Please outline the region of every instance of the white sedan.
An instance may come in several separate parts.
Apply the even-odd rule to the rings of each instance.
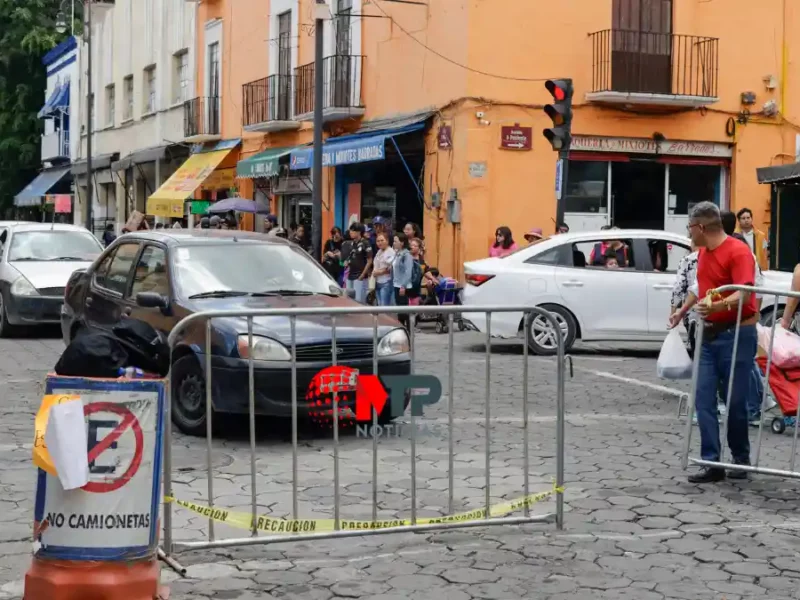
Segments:
[[[579,339],[586,341],[664,341],[670,308],[673,285],[680,260],[691,251],[688,237],[662,231],[648,230],[608,230],[595,232],[558,234],[519,250],[503,258],[491,258],[465,263],[464,317],[480,331],[486,332],[486,314],[469,312],[469,305],[529,305],[545,308],[555,315],[564,334],[567,350]],[[552,329],[543,317],[533,317],[528,342],[531,352],[542,355],[554,354],[557,346]],[[503,338],[523,337],[523,315],[519,313],[493,313],[491,321],[491,335]],[[769,271],[764,273],[764,287],[774,289],[790,290],[792,273]],[[620,268],[613,269],[603,266],[602,250],[613,241],[623,242],[619,252]],[[774,297],[763,298],[762,317],[771,321]],[[779,316],[784,300],[779,300]]]

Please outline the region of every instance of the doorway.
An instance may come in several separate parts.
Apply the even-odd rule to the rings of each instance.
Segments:
[[[800,233],[796,225],[800,220],[800,186],[794,185],[779,184],[772,193],[771,212],[774,218],[771,224],[771,237],[774,242],[771,246],[770,268],[791,273],[800,260]]]
[[[612,224],[617,227],[664,230],[664,196],[666,165],[652,161],[631,160],[630,162],[612,162],[611,194],[612,198]]]
[[[612,9],[612,33],[611,66],[612,88],[616,91],[667,94],[671,93],[673,40],[672,35],[672,0],[613,0]]]
[[[296,226],[301,224],[305,227],[306,231],[310,231],[312,219],[312,200],[311,195],[305,194],[300,195],[286,195],[282,196],[281,225],[284,228],[293,230]]]

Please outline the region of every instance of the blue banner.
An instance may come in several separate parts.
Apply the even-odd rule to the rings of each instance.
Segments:
[[[385,135],[375,135],[346,141],[323,144],[323,154],[322,159],[323,167],[335,166],[381,160],[385,160]],[[305,147],[293,151],[290,158],[290,170],[311,169],[313,160],[313,148]]]

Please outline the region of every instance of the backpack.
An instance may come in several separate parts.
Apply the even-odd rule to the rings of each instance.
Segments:
[[[410,284],[411,289],[418,290],[420,289],[423,275],[421,266],[416,260],[412,260],[412,264],[411,285]]]
[[[106,378],[118,378],[120,369],[128,366],[129,357],[122,343],[113,336],[102,332],[87,332],[77,335],[64,351],[55,366],[55,373],[62,376]]]

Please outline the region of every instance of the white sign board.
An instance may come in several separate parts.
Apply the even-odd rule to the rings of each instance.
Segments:
[[[468,166],[469,176],[473,178],[482,178],[486,175],[487,169],[487,162],[470,162]]]
[[[118,560],[151,556],[155,551],[158,536],[164,395],[164,382],[160,380],[103,380],[57,377],[47,379],[47,393],[71,394],[80,395],[86,421],[89,468],[89,482],[80,489],[65,491],[58,478],[40,470],[37,485],[35,518],[41,557],[70,560]]]
[[[562,196],[563,180],[563,159],[558,159],[556,164],[555,185],[555,194],[557,200],[561,200]]]
[[[732,149],[730,145],[721,143],[696,141],[666,140],[658,142],[649,138],[619,138],[592,136],[583,136],[573,135],[571,141],[570,151],[577,151],[642,154],[652,154],[722,158],[732,157]]]

